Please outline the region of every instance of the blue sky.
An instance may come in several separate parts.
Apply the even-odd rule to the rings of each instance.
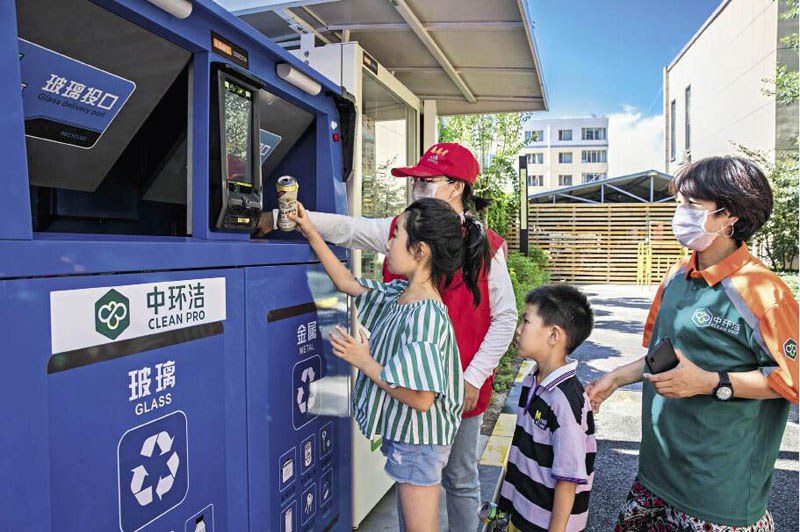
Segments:
[[[660,92],[664,66],[670,62],[718,5],[721,0],[528,0],[549,99],[551,117],[622,113],[628,105],[645,117],[662,114],[662,98]]]

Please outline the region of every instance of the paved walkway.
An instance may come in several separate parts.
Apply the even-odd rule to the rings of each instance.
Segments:
[[[613,527],[618,511],[633,481],[637,467],[641,432],[641,383],[618,391],[605,403],[596,419],[598,446],[595,482],[590,505],[588,532],[609,532]],[[581,287],[589,296],[596,315],[596,324],[592,336],[573,354],[579,361],[579,378],[585,383],[610,370],[642,355],[641,338],[643,327],[655,289],[629,286],[593,285]],[[780,450],[770,504],[778,532],[797,532],[798,525],[798,410],[793,407]],[[358,529],[368,532],[397,530],[396,510],[393,488]],[[446,509],[440,500],[440,530],[446,530]],[[514,402],[513,391],[508,401]],[[486,446],[483,438],[480,445]]]

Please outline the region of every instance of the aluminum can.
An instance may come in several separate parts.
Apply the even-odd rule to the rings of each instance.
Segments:
[[[286,175],[278,178],[276,186],[277,192],[279,213],[277,226],[282,231],[288,232],[296,229],[296,223],[287,217],[288,214],[296,215],[298,211],[297,208],[297,198],[299,187],[297,180],[292,176]]]
[[[497,520],[502,520],[506,517],[504,513],[499,510],[496,504],[485,500],[480,506],[478,510],[478,514],[479,520],[483,523],[488,523]]]

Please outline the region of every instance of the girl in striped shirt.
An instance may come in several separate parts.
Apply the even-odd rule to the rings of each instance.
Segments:
[[[298,217],[292,217],[313,248],[338,290],[355,297],[360,321],[370,332],[369,340],[363,330],[359,331],[360,341],[349,335],[345,329],[337,326],[338,335],[330,334],[334,353],[359,370],[354,390],[354,415],[362,433],[369,439],[378,433],[383,436],[382,451],[387,459],[385,471],[397,482],[400,506],[407,530],[437,532],[439,485],[462,414],[464,394],[462,370],[452,325],[438,288],[449,286],[456,272],[462,270],[464,282],[473,294],[476,306],[480,303],[479,275],[490,263],[490,250],[485,230],[476,218],[457,214],[446,202],[436,199],[422,199],[412,203],[398,219],[397,226],[386,247],[389,272],[406,277],[388,283],[356,278],[334,255],[316,231],[302,206],[298,203]]]

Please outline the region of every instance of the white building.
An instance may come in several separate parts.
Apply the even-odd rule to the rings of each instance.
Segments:
[[[778,16],[786,10],[785,0],[723,0],[698,31],[664,70],[665,171],[673,175],[683,164],[709,156],[738,154],[738,144],[774,155],[776,151],[797,149],[798,121],[797,103],[787,106],[777,103],[774,95],[764,94],[771,84],[765,81],[775,79],[776,65],[786,65],[792,70],[797,70],[798,54],[780,39],[797,31],[797,20],[783,20]]]
[[[527,156],[528,194],[534,194],[553,189],[606,179],[608,172],[608,117],[590,117],[588,118],[535,120],[526,121],[523,130],[525,145],[521,154]]]

